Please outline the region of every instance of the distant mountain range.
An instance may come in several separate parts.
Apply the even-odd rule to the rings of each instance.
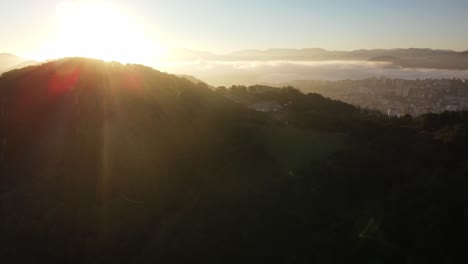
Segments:
[[[246,50],[225,54],[216,54],[203,51],[188,50],[188,49],[175,50],[172,55],[167,59],[174,61],[212,60],[221,61],[270,61],[274,60],[287,61],[358,61],[387,62],[392,64],[397,67],[408,68],[424,68],[439,69],[462,70],[468,69],[468,51],[460,52],[449,50],[440,50],[413,48],[407,49],[383,49],[344,51],[333,51],[317,48],[308,48],[306,49],[279,49],[257,50]]]
[[[306,61],[356,61],[388,63],[390,67],[400,68],[454,70],[468,70],[468,51],[463,51],[441,50],[418,48],[400,49],[373,49],[369,50],[363,49],[351,51],[334,51],[317,48],[307,48],[303,49],[290,49],[244,50],[223,54],[212,53],[205,51],[186,49],[175,49],[162,60],[166,62],[211,61],[236,62],[237,61],[289,61],[293,62]],[[38,64],[38,61],[30,60],[8,53],[0,53],[0,73],[20,68]]]
[[[0,53],[0,73],[9,71],[15,69],[17,69],[37,64],[38,62],[36,61],[25,59],[21,57],[12,54],[6,53]]]

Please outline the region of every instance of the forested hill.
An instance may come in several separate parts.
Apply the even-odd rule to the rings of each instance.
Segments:
[[[124,65],[84,59],[65,59],[2,74],[0,81],[1,114],[0,129],[1,147],[0,178],[1,241],[3,254],[15,258],[26,252],[39,256],[55,257],[61,260],[74,259],[78,262],[124,260],[144,252],[161,258],[190,249],[195,251],[200,231],[192,230],[191,240],[182,239],[181,234],[190,231],[187,220],[198,225],[210,220],[210,226],[203,225],[199,228],[212,228],[216,234],[215,217],[225,217],[219,210],[233,206],[241,199],[252,197],[264,187],[265,176],[275,175],[275,166],[250,141],[248,136],[235,125],[256,117],[245,113],[249,111],[217,95],[202,84],[197,86],[188,80],[137,65]],[[181,239],[180,243],[170,246],[166,244]],[[228,232],[228,227],[219,231]],[[154,249],[163,246],[159,251]]]
[[[235,123],[236,115],[244,111],[240,107],[213,93],[204,84],[196,85],[189,81],[142,66],[107,63],[85,59],[66,59],[34,67],[30,67],[5,73],[0,80],[2,104],[2,137],[4,141],[4,151],[9,167],[15,167],[15,178],[27,177],[31,172],[49,174],[46,167],[56,167],[49,162],[61,162],[72,161],[74,164],[66,164],[65,168],[76,165],[82,170],[88,169],[97,171],[100,165],[91,162],[101,162],[100,152],[120,153],[115,157],[123,160],[127,169],[132,170],[133,166],[144,169],[141,163],[154,165],[151,159],[160,158],[183,159],[195,154],[202,150],[189,148],[208,148],[216,146],[216,138],[211,133],[220,134],[219,138],[224,138],[222,129],[225,124]],[[115,166],[123,165],[116,161]]]
[[[337,263],[349,262],[382,263],[419,263],[431,261],[454,263],[464,257],[463,239],[466,232],[468,154],[464,147],[468,141],[468,114],[463,112],[393,119],[315,94],[304,94],[290,87],[279,89],[262,86],[225,88],[214,91],[205,85],[139,65],[126,65],[79,58],[70,58],[4,73],[0,78],[0,256],[3,260],[16,263],[52,262],[83,263],[186,263]],[[268,111],[257,111],[266,104]]]

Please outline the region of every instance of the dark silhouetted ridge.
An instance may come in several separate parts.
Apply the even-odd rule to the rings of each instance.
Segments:
[[[0,78],[0,254],[4,263],[50,262],[55,263],[370,263],[455,263],[466,255],[463,242],[466,232],[468,113],[462,112],[423,115],[414,119],[410,116],[391,118],[374,111],[359,108],[315,94],[304,94],[292,87],[274,88],[263,85],[219,87],[214,91],[202,83],[197,83],[140,65],[125,65],[80,58],[69,58],[4,73]]]

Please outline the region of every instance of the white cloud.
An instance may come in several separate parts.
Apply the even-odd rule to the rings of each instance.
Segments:
[[[353,61],[214,61],[198,60],[198,61],[160,65],[159,69],[170,72],[180,74],[189,74],[201,79],[212,85],[227,85],[240,84],[249,85],[259,83],[278,83],[299,80],[327,80],[360,79],[384,76],[392,78],[412,79],[439,78],[457,77],[462,78],[468,78],[468,71],[464,70],[411,69],[396,67],[389,63],[383,62]]]

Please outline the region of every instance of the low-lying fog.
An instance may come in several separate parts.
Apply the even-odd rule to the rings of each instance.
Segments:
[[[401,68],[385,62],[349,61],[238,61],[232,62],[218,61],[196,60],[198,61],[169,63],[156,65],[157,69],[171,73],[191,75],[206,82],[211,85],[216,86],[230,86],[236,84],[248,85],[266,83],[274,84],[299,80],[328,80],[361,79],[384,76],[391,78],[413,79],[442,78],[448,78],[452,77],[463,78],[468,78],[468,70],[449,70],[427,69]]]

